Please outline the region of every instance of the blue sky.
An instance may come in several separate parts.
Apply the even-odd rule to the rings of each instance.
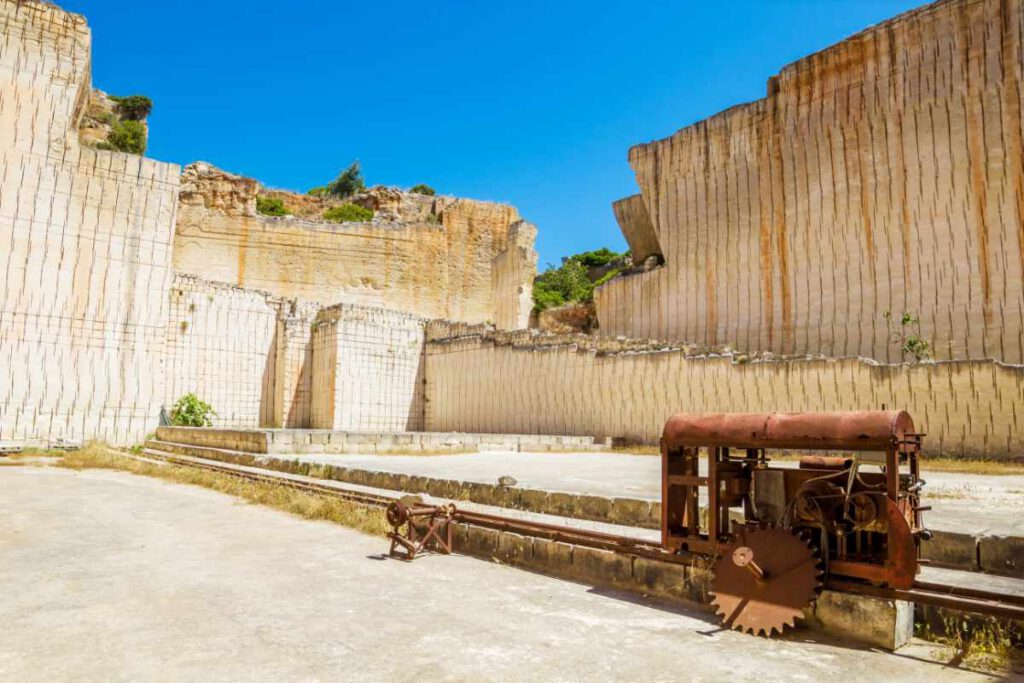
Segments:
[[[145,0],[59,0],[64,8],[85,14],[93,30],[93,74],[95,86],[116,94],[147,94],[155,100],[148,156],[181,164],[202,159],[273,186],[303,191],[330,179],[353,159],[361,160],[367,182],[408,186],[424,181],[443,193],[513,203],[524,217],[538,225],[541,263],[556,262],[561,256],[603,246],[625,249],[610,207],[611,201],[638,191],[625,156],[630,145],[668,136],[679,128],[735,104],[763,97],[767,78],[784,65],[920,3],[914,0],[799,0],[704,2],[612,2],[564,0],[501,2],[350,2],[346,0]]]

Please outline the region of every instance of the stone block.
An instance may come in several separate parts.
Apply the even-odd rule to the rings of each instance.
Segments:
[[[940,531],[934,531],[932,539],[921,543],[921,558],[929,560],[933,565],[971,570],[978,570],[978,542],[973,536],[959,533]]]
[[[593,584],[627,588],[631,587],[633,557],[608,551],[577,546],[573,548],[571,578]]]
[[[892,651],[897,650],[910,642],[913,636],[914,608],[911,602],[883,599],[825,590],[821,594],[813,607],[808,609],[806,614],[815,626],[824,632],[847,640]]]
[[[612,502],[610,498],[588,495],[577,496],[576,505],[578,514],[581,518],[598,521],[607,521],[611,518]]]
[[[637,589],[649,596],[657,598],[680,600],[690,603],[703,604],[699,601],[694,601],[690,587],[688,572],[689,567],[642,557],[636,557],[633,562],[633,576]]]
[[[463,482],[463,488],[468,500],[482,504],[487,504],[490,499],[490,492],[493,487],[477,482]]]
[[[577,517],[578,497],[572,494],[563,492],[549,492],[547,496],[546,507],[545,513],[568,517]]]
[[[544,512],[547,508],[547,499],[548,493],[542,490],[534,489],[519,489],[518,501],[520,509],[536,512]]]
[[[1024,576],[1024,538],[1019,537],[986,536],[979,538],[979,556],[981,569],[984,571],[1014,576]]]
[[[462,545],[457,551],[470,555],[487,559],[495,559],[498,555],[499,540],[501,533],[495,530],[470,525],[466,525],[466,534]]]
[[[612,523],[630,526],[642,526],[651,516],[650,503],[642,500],[622,498],[614,498],[612,501],[612,507],[609,519]]]
[[[529,566],[532,556],[533,539],[509,532],[500,532],[496,557],[499,562],[515,566]]]
[[[528,566],[534,570],[559,576],[567,576],[572,570],[573,546],[563,543],[541,538],[534,538],[531,555],[528,561]]]

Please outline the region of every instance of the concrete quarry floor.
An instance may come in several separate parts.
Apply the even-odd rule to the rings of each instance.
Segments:
[[[307,521],[200,488],[109,471],[73,471],[25,466],[0,468],[0,621],[0,679],[25,681],[163,679],[248,680],[622,680],[824,680],[992,680],[981,674],[944,665],[940,649],[918,642],[896,655],[841,646],[805,632],[772,641],[719,630],[698,613],[653,607],[628,597],[465,557],[426,556],[411,564],[382,558],[383,540],[328,523]]]
[[[465,454],[424,456],[338,455],[273,455],[269,457],[306,460],[359,469],[495,484],[500,476],[508,475],[516,478],[518,487],[615,497],[661,500],[661,464],[658,456],[615,453],[525,453],[497,451]],[[925,471],[922,476],[926,480],[925,503],[932,506],[926,517],[929,528],[977,535],[1024,536],[1024,471],[1019,475],[981,475]],[[779,461],[782,466],[797,466],[794,461]]]

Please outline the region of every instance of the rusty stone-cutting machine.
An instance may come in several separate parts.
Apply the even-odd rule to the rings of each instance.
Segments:
[[[728,628],[770,636],[793,624],[826,584],[834,589],[967,609],[986,614],[1017,615],[1024,606],[1005,606],[1003,598],[974,590],[954,597],[950,587],[916,582],[920,542],[931,537],[922,524],[919,459],[923,434],[916,432],[910,415],[902,411],[873,411],[776,414],[676,414],[667,421],[662,435],[662,542],[560,525],[429,504],[409,498],[387,504],[392,554],[411,559],[428,549],[452,553],[452,522],[484,527],[684,565],[713,564],[711,594],[718,613]],[[772,455],[801,450],[799,461],[783,466],[770,464]]]
[[[792,623],[816,597],[826,577],[850,579],[893,589],[910,589],[918,570],[919,542],[930,535],[923,527],[918,458],[923,434],[916,433],[909,413],[898,411],[773,414],[676,414],[665,424],[662,440],[662,545],[676,554],[695,554],[713,558],[712,600],[725,625],[742,631],[769,635]],[[768,451],[814,451],[801,457],[798,467],[771,466]]]

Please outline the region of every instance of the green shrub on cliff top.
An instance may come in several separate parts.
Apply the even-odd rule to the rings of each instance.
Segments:
[[[436,192],[433,188],[428,185],[420,183],[414,186],[410,189],[410,193],[415,193],[430,196],[435,196]]]
[[[538,312],[553,307],[572,302],[587,302],[592,300],[594,286],[588,277],[586,267],[579,261],[569,257],[559,268],[551,265],[535,279],[533,288],[534,310]]]
[[[332,196],[344,198],[351,196],[365,189],[365,184],[363,178],[359,161],[355,161],[346,169],[339,174],[337,178],[326,186],[326,193]]]
[[[143,123],[133,120],[117,121],[113,126],[106,142],[109,148],[117,151],[141,155],[145,152],[147,144],[146,128]],[[103,148],[107,146],[97,146]]]
[[[350,203],[346,203],[341,205],[329,208],[323,214],[323,218],[332,222],[367,222],[373,219],[374,213],[372,210]]]
[[[572,260],[578,261],[587,267],[599,267],[607,265],[613,261],[624,256],[603,246],[602,248],[578,254],[571,257]]]
[[[148,117],[152,110],[153,106],[152,100],[146,96],[138,95],[123,97],[110,96],[110,99],[116,103],[118,113],[123,121],[141,121]]]
[[[274,197],[257,196],[256,203],[257,212],[262,215],[278,217],[292,215],[285,206],[282,199]]]

